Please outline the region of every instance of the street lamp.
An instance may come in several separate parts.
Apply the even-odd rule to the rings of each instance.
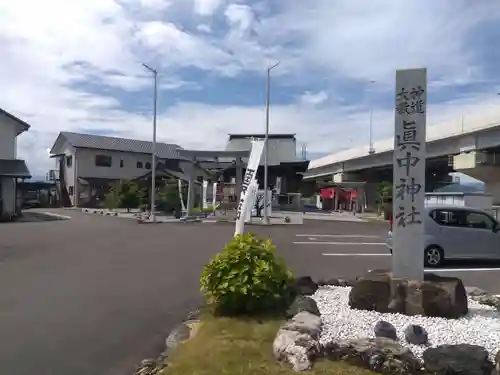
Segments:
[[[373,99],[371,94],[370,97],[370,110],[369,129],[369,154],[374,154],[375,152],[373,145]],[[372,80],[372,81],[369,82],[373,85],[376,82]]]
[[[156,185],[156,138],[157,116],[157,78],[158,74],[156,70],[143,63],[142,65],[153,74],[154,91],[153,94],[153,131],[152,154],[152,171],[151,176],[152,180],[151,185],[150,210],[150,218],[154,223],[155,219],[155,207]]]
[[[269,129],[269,123],[270,101],[270,86],[271,70],[278,66],[280,63],[279,61],[267,69],[266,94],[266,126],[265,133],[264,156],[264,221],[267,225],[269,223],[268,210],[267,204],[268,200],[268,155],[269,149],[268,145]]]

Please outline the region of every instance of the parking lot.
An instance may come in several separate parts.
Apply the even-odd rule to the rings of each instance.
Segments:
[[[232,237],[234,226],[227,224],[159,224],[139,225],[133,220],[85,214],[76,211],[60,210],[61,214],[73,216],[71,220],[0,224],[0,333],[0,374],[34,374],[110,375],[131,373],[138,362],[161,348],[166,334],[189,310],[198,306],[201,301],[199,293],[199,276],[203,266]],[[388,268],[391,262],[384,244],[387,225],[382,223],[333,222],[307,219],[304,225],[275,226],[271,227],[252,226],[247,229],[272,237],[279,251],[298,275],[310,275],[314,278],[355,277],[372,268]],[[451,264],[438,272],[461,277],[467,285],[476,285],[491,292],[500,294],[500,265],[491,264]]]

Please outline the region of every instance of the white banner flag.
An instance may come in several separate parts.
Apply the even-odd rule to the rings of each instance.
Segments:
[[[209,208],[208,207],[207,196],[208,185],[208,181],[204,180],[203,182],[202,189],[202,205],[203,209]]]
[[[217,182],[214,182],[213,185],[213,193],[212,202],[214,213],[216,209],[217,188]]]
[[[183,199],[182,190],[182,183],[181,179],[178,179],[178,185],[179,195],[181,206],[182,211],[185,211],[186,209]]]
[[[249,186],[256,176],[257,170],[259,166],[265,142],[265,140],[252,140],[252,147],[248,161],[245,174],[243,178],[241,190],[241,194],[237,210],[235,230],[235,236],[239,234],[243,234],[244,224],[247,210],[251,209],[251,203]]]
[[[256,202],[258,187],[258,181],[254,179],[250,184],[249,187],[249,194],[247,199],[249,199],[250,200],[249,207],[246,212],[245,218],[245,222],[247,223],[251,221]]]

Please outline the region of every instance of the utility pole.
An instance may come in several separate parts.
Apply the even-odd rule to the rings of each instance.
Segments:
[[[267,69],[266,94],[266,125],[265,134],[264,157],[264,220],[265,224],[269,224],[268,210],[267,206],[268,198],[268,158],[269,148],[268,144],[269,132],[269,123],[270,101],[270,86],[271,70],[278,66],[281,62],[277,62],[277,63]]]
[[[157,78],[158,74],[156,70],[143,63],[142,65],[153,74],[153,83],[154,87],[153,98],[153,131],[152,154],[152,167],[151,180],[152,178],[151,186],[150,209],[150,218],[152,222],[156,221],[155,214],[156,182],[156,141],[157,119]]]

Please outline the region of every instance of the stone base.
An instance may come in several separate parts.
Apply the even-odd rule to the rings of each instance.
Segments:
[[[372,310],[384,313],[390,312],[411,315],[418,315],[448,318],[458,318],[464,316],[468,311],[467,295],[461,279],[450,277],[444,277],[433,274],[426,274],[423,282],[394,278],[390,272],[381,270],[372,270],[359,279],[352,289],[349,298],[349,304],[351,308],[363,310]]]

